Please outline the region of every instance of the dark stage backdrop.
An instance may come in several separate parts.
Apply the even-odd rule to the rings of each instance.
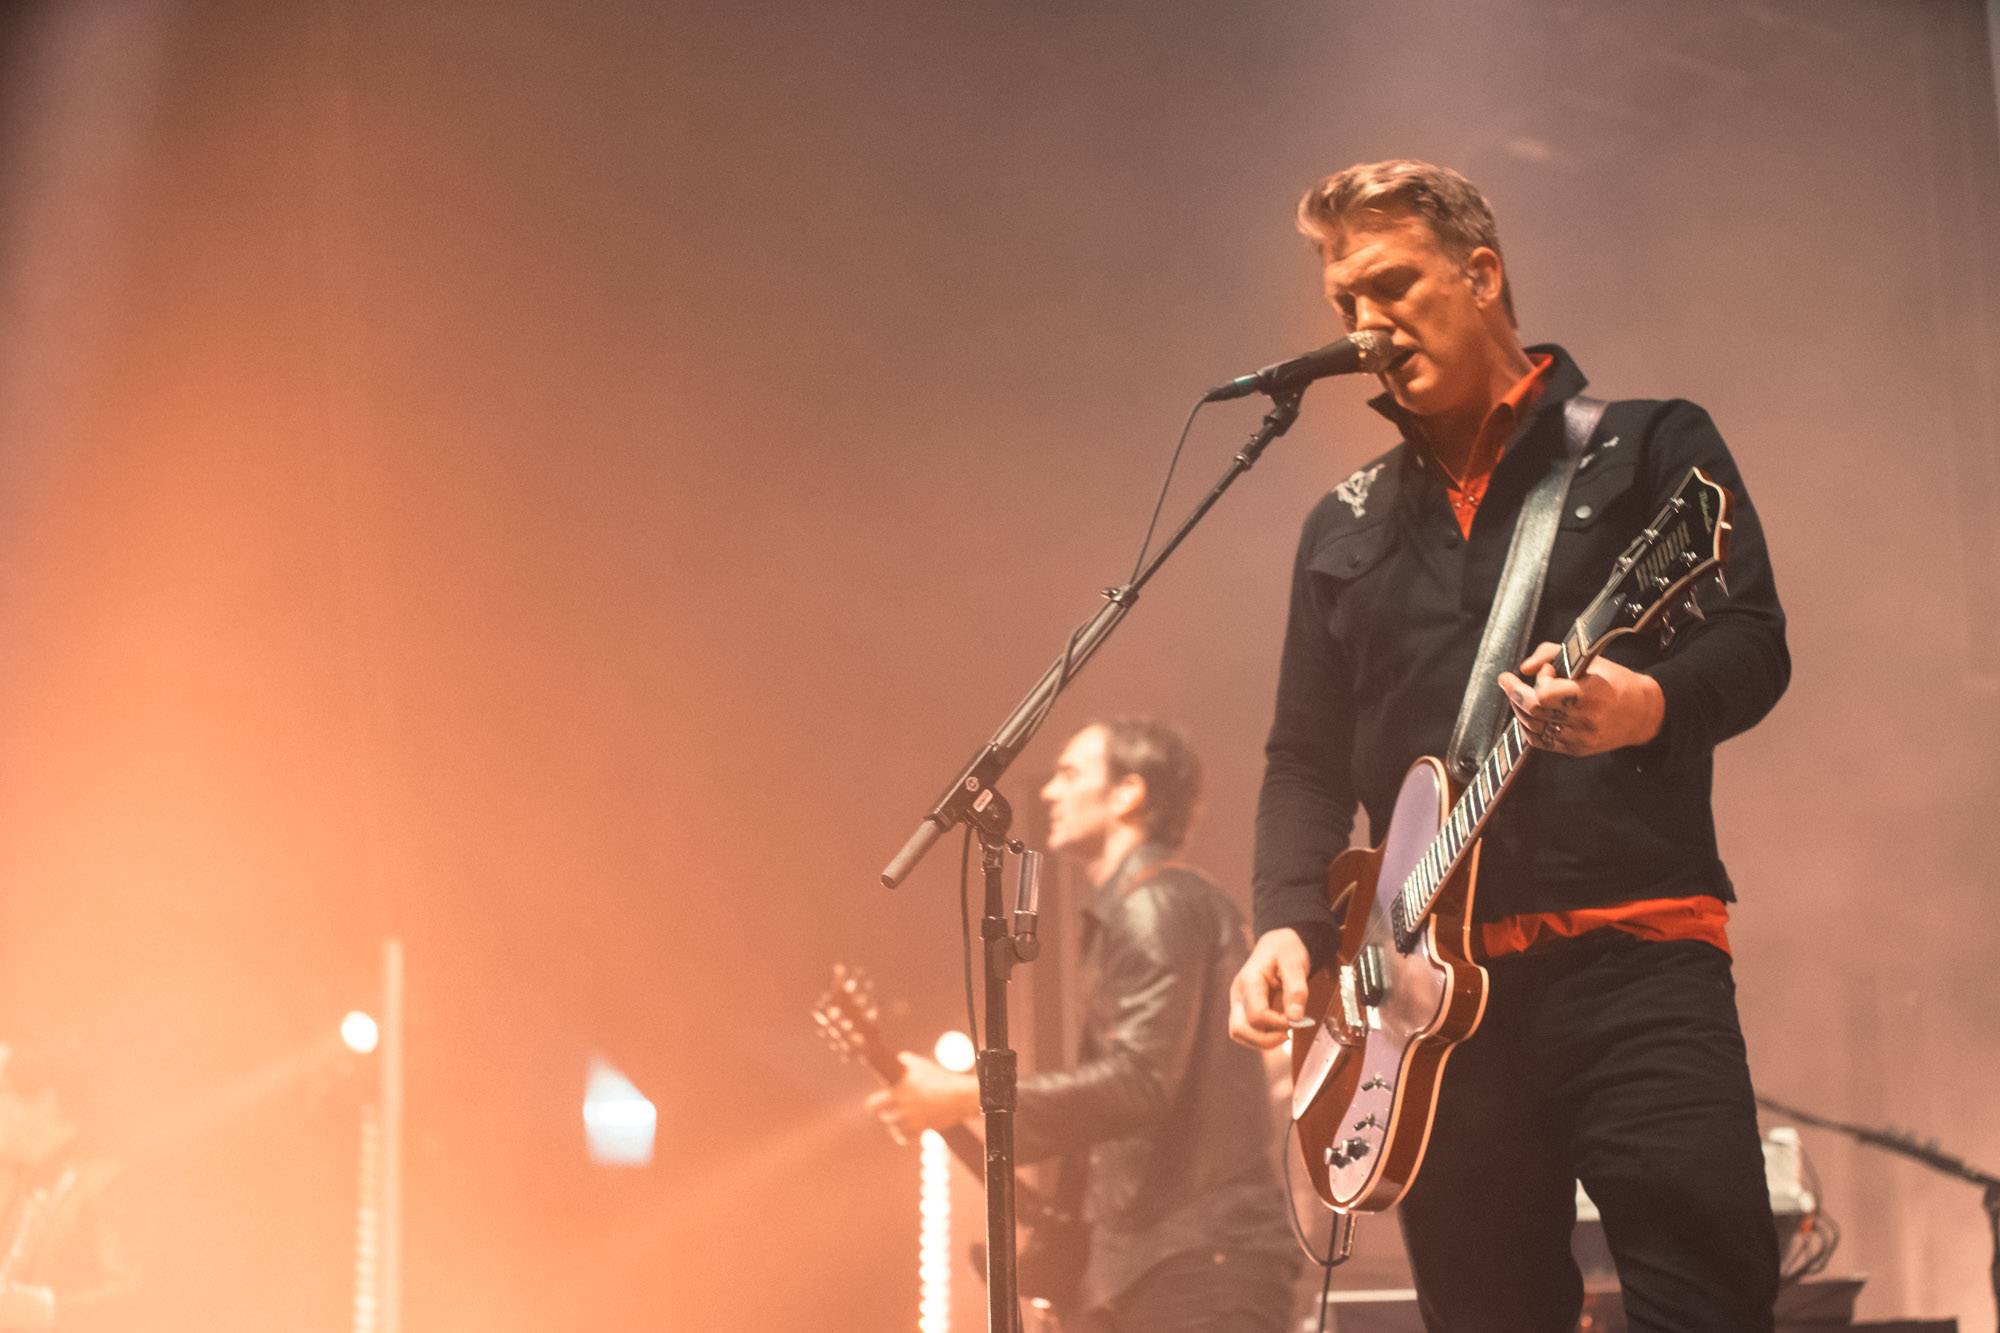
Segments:
[[[1355,159],[1412,154],[1461,167],[1496,203],[1526,335],[1565,341],[1604,394],[1694,397],[1732,440],[1770,531],[1798,664],[1790,697],[1719,760],[1718,818],[1743,902],[1732,926],[1754,1066],[1765,1091],[1835,1115],[1920,1127],[1978,1161],[2000,1163],[1991,834],[1999,803],[1994,94],[1975,1],[1484,5],[203,3],[10,6],[0,130],[0,1034],[64,1053],[103,1138],[130,1146],[132,1229],[148,1253],[149,1328],[345,1328],[355,1085],[338,1075],[255,1081],[370,996],[380,937],[406,939],[411,977],[408,1328],[890,1329],[914,1323],[914,1163],[860,1116],[861,1075],[831,1065],[804,1020],[830,960],[865,962],[908,1002],[912,1040],[959,1021],[954,844],[894,894],[873,878],[931,797],[1130,561],[1179,419],[1200,387],[1336,333],[1290,207],[1309,181]],[[1063,733],[1096,711],[1150,711],[1189,725],[1214,781],[1194,853],[1241,895],[1290,555],[1299,519],[1325,489],[1390,443],[1352,380],[1315,387],[1302,420],[1183,550],[1016,770],[1023,809]],[[1991,1330],[1983,1221],[1972,1191],[1809,1131],[1866,1311],[1947,1314]],[[600,1052],[658,1105],[657,1163],[607,1174],[582,1156],[583,1062]],[[1240,403],[1201,418],[1171,512],[1215,476],[1257,414]]]

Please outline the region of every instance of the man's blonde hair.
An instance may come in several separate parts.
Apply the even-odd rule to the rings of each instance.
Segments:
[[[1415,160],[1395,159],[1355,165],[1329,176],[1305,192],[1297,209],[1298,228],[1326,257],[1335,238],[1350,225],[1354,214],[1365,212],[1405,212],[1423,221],[1447,253],[1463,264],[1480,246],[1502,253],[1490,203],[1468,179],[1449,168]],[[1518,327],[1510,286],[1502,267],[1501,301],[1510,323]]]

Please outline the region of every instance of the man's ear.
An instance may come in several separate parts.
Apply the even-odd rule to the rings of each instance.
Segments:
[[[1148,793],[1145,779],[1137,773],[1129,773],[1113,784],[1109,796],[1109,803],[1114,816],[1128,819],[1136,815],[1145,805]]]
[[[1466,261],[1465,270],[1475,298],[1484,306],[1499,303],[1504,286],[1504,264],[1499,254],[1490,247],[1482,246],[1474,249]]]

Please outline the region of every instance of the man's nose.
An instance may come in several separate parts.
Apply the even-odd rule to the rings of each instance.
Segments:
[[[1355,331],[1370,330],[1385,330],[1391,328],[1391,323],[1383,306],[1364,297],[1355,297],[1352,320]]]

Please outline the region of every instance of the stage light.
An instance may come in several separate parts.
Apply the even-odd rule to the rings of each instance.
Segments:
[[[944,1068],[957,1072],[969,1072],[974,1069],[976,1061],[976,1050],[971,1040],[965,1033],[953,1030],[942,1034],[934,1045],[934,1058]]]
[[[583,1111],[587,1151],[593,1163],[610,1166],[645,1166],[652,1162],[657,1121],[656,1108],[627,1077],[601,1058],[593,1058],[588,1065]]]
[[[951,1156],[949,1147],[938,1133],[926,1130],[922,1135],[920,1153],[919,1245],[919,1333],[949,1333],[951,1313]]]
[[[376,1050],[379,1038],[379,1030],[375,1019],[367,1013],[357,1010],[345,1015],[339,1027],[342,1043],[353,1053],[366,1055]]]

